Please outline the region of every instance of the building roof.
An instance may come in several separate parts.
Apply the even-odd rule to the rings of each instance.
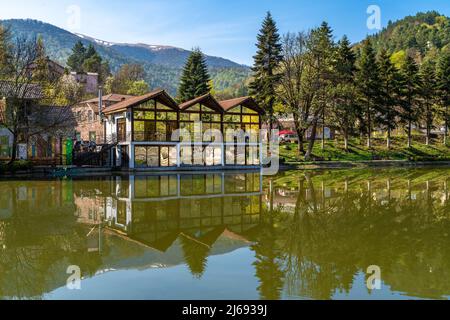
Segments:
[[[111,94],[105,95],[102,97],[102,101],[107,102],[120,102],[126,100],[126,99],[134,97],[135,96],[130,95],[116,94],[115,93]],[[95,98],[81,102],[80,104],[87,103],[98,103],[98,97]]]
[[[182,110],[186,110],[191,107],[197,104],[201,104],[204,105],[209,108],[218,112],[223,113],[223,109],[217,100],[216,100],[210,93],[206,94],[191,100],[183,103],[178,106]]]
[[[261,114],[265,113],[263,109],[259,107],[255,100],[251,97],[242,97],[238,98],[221,101],[219,102],[221,106],[224,110],[226,112],[240,105],[244,106],[257,112]]]
[[[22,98],[30,100],[37,100],[43,98],[43,94],[41,86],[36,84],[28,83],[23,83],[16,86],[12,81],[8,81],[0,80],[0,98],[6,97],[7,98],[15,97]]]
[[[104,113],[107,114],[126,110],[127,108],[135,106],[145,102],[151,99],[155,99],[174,109],[178,110],[178,105],[164,89],[158,89],[144,95],[130,98],[118,103],[108,107],[103,110]]]

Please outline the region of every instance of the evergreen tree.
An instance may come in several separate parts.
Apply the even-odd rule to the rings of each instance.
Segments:
[[[315,31],[317,38],[317,46],[313,48],[316,50],[317,62],[319,86],[319,106],[321,110],[322,126],[322,151],[325,146],[325,129],[327,110],[327,104],[330,99],[330,94],[333,84],[331,80],[333,76],[333,70],[335,58],[335,45],[333,41],[333,32],[327,22],[322,22],[321,27]]]
[[[11,45],[9,41],[10,39],[10,34],[9,30],[0,25],[0,78],[4,77],[8,73],[9,61],[11,57]]]
[[[356,70],[355,64],[356,58],[351,48],[351,44],[345,35],[338,43],[336,54],[334,69],[335,70],[334,81],[332,88],[333,105],[330,109],[333,122],[336,124],[344,138],[344,149],[348,152],[348,142],[349,136],[354,127],[356,120],[356,103],[355,105],[356,91],[354,77]]]
[[[82,42],[78,41],[74,46],[72,50],[72,54],[68,57],[67,64],[72,71],[79,72],[83,72],[83,66],[86,56],[86,49]]]
[[[436,80],[436,67],[434,62],[430,60],[426,60],[421,66],[420,71],[421,85],[420,89],[421,101],[424,108],[424,113],[423,115],[425,119],[426,129],[426,145],[430,145],[431,137],[431,131],[433,127],[434,120],[436,112],[435,108],[436,92],[437,85]]]
[[[444,137],[444,144],[447,144],[448,134],[448,127],[450,115],[449,116],[450,96],[450,50],[442,51],[442,52],[438,62],[436,76],[437,74],[437,86],[442,114],[442,118],[444,119],[445,132]]]
[[[401,73],[402,77],[401,81],[402,93],[403,98],[402,105],[403,112],[402,117],[403,122],[407,125],[406,129],[408,138],[407,141],[407,147],[410,148],[412,144],[412,124],[418,121],[420,116],[420,110],[418,105],[418,101],[420,90],[420,78],[418,66],[412,57],[408,56],[404,64],[401,69]]]
[[[280,38],[276,24],[270,12],[268,12],[257,37],[257,52],[254,57],[254,66],[252,67],[253,75],[253,80],[249,85],[250,93],[255,99],[258,104],[266,111],[266,115],[269,125],[272,130],[274,121],[274,107],[276,99],[276,88],[280,79],[280,75],[276,72],[282,59],[282,47],[280,42]]]
[[[36,42],[36,53],[35,66],[33,72],[33,81],[40,82],[38,83],[43,83],[49,80],[49,74],[48,61],[42,37],[39,36]]]
[[[373,121],[373,115],[374,109],[380,99],[380,93],[379,86],[380,84],[379,67],[376,60],[375,52],[370,39],[366,39],[364,42],[359,59],[359,69],[356,76],[357,84],[359,91],[362,106],[365,116],[367,140],[367,145],[370,149],[372,146],[371,140]]]
[[[396,127],[396,118],[398,114],[396,107],[398,105],[399,91],[399,74],[398,70],[393,63],[390,56],[384,48],[379,55],[379,62],[381,98],[380,104],[378,106],[378,123],[385,127],[387,131],[387,136],[386,141],[388,150],[391,148],[391,133]]]
[[[202,52],[198,48],[193,50],[186,63],[183,70],[178,91],[178,101],[185,102],[193,99],[199,96],[206,94],[211,91],[210,82],[210,78],[205,58]]]

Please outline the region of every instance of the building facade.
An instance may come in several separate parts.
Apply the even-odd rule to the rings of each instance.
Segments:
[[[259,136],[261,125],[261,116],[263,112],[252,98],[246,97],[218,102],[210,93],[179,105],[163,90],[156,90],[142,96],[130,98],[106,108],[102,112],[105,117],[104,123],[107,143],[116,145],[111,158],[111,165],[124,168],[135,169],[155,168],[166,169],[173,169],[183,167],[260,167],[261,151],[261,142]]]
[[[104,126],[99,115],[99,97],[81,102],[72,107],[72,112],[76,123],[74,136],[77,141],[84,141],[95,142],[97,145],[105,143],[105,139]],[[102,109],[105,109],[115,104],[126,100],[132,97],[131,95],[112,94],[102,96]]]

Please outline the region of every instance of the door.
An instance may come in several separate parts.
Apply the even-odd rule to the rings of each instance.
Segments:
[[[125,168],[129,168],[129,163],[130,159],[129,154],[129,146],[121,146],[121,167]]]
[[[126,141],[126,119],[122,118],[117,120],[117,140],[118,142],[122,142]]]

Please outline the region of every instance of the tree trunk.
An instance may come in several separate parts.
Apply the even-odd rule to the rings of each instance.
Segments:
[[[10,165],[15,161],[17,157],[16,158],[17,152],[17,134],[13,133],[13,139],[12,144],[11,157],[9,163],[8,161],[8,165]]]
[[[322,115],[322,131],[321,140],[322,138],[321,145],[321,149],[324,150],[325,148],[325,108],[323,108]]]
[[[410,148],[411,148],[412,144],[412,122],[410,119],[408,122],[408,136],[407,147]]]
[[[387,134],[387,149],[390,150],[391,148],[391,129],[392,128],[388,127]]]
[[[309,143],[307,153],[306,151],[305,159],[306,161],[310,161],[312,156],[313,149],[315,142],[317,129],[317,125],[318,121],[317,117],[316,117],[313,122],[313,123],[311,131],[311,135]]]
[[[348,134],[346,130],[344,133],[344,148],[346,152],[350,151],[348,149]]]
[[[304,130],[297,130],[298,138],[298,151],[300,155],[304,155],[305,154],[304,145]]]
[[[429,124],[427,122],[426,135],[426,145],[429,146],[430,144],[431,129]]]
[[[367,110],[367,126],[368,124],[367,130],[368,128],[367,137],[367,147],[370,148],[372,147],[371,134],[372,134],[371,125],[371,119],[370,106],[368,103]]]
[[[444,145],[447,145],[448,129],[448,106],[446,106],[445,111],[446,109],[445,114],[445,124],[444,141]]]

